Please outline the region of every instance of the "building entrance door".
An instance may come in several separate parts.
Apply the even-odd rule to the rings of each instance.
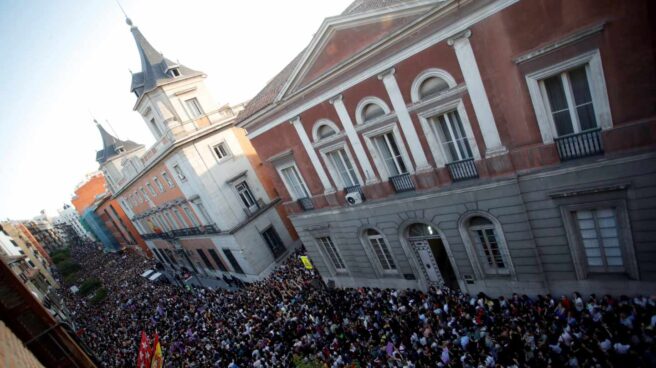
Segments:
[[[409,227],[408,240],[414,253],[415,253],[428,282],[434,286],[446,286],[450,288],[458,290],[459,286],[455,273],[450,261],[443,242],[436,230],[429,225],[421,224],[414,224]]]

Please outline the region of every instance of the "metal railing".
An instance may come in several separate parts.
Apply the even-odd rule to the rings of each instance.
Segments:
[[[389,180],[392,185],[397,193],[415,190],[415,185],[411,178],[409,173],[405,173],[399,175],[390,177]]]
[[[303,197],[305,198],[299,198],[297,201],[301,208],[306,211],[314,209],[314,205],[312,199],[308,197]]]
[[[590,156],[604,154],[601,135],[601,128],[595,128],[597,129],[588,130],[578,133],[571,134],[559,137],[554,139],[560,159],[564,161],[586,157]]]
[[[449,171],[451,177],[454,182],[471,179],[478,178],[478,174],[476,166],[473,158],[457,161],[446,164]]]
[[[198,235],[207,234],[216,234],[222,231],[214,224],[209,224],[198,227],[194,227],[179,229],[175,229],[169,232],[153,233],[142,234],[141,237],[145,240],[153,239],[157,238],[164,239],[172,239],[182,237]]]

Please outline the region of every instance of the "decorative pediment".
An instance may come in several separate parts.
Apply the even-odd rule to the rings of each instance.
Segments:
[[[413,1],[375,11],[352,15],[331,17],[325,20],[292,73],[285,86],[278,95],[278,100],[310,84],[336,68],[346,64],[358,56],[363,55],[394,34],[412,23],[424,15],[427,9],[433,6],[437,1]]]

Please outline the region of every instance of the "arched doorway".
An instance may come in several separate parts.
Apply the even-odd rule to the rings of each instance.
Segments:
[[[429,284],[437,286],[443,285],[453,289],[459,290],[459,286],[455,272],[447,254],[445,246],[436,229],[429,225],[421,223],[410,224],[407,233],[407,239],[421,266],[421,268]]]

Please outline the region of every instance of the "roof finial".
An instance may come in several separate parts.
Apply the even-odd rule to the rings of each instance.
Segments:
[[[119,1],[117,0],[115,0],[120,9],[124,15],[126,19],[126,23],[130,26],[131,26],[132,28],[133,24],[131,20],[127,15],[125,11],[122,7]]]

